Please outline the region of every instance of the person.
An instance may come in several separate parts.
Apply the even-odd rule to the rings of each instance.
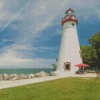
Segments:
[[[78,71],[76,71],[76,74],[83,74],[84,72],[82,66],[81,68],[80,66]]]
[[[83,68],[82,66],[79,71],[81,71],[79,72],[83,74],[84,73]]]
[[[96,71],[98,71],[98,68],[96,66]]]

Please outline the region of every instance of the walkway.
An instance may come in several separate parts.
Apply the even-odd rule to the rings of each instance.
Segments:
[[[0,89],[8,88],[12,87],[21,86],[29,84],[41,82],[53,80],[62,78],[71,77],[89,77],[94,78],[92,77],[96,77],[98,76],[94,73],[89,73],[84,75],[80,75],[76,74],[78,75],[74,74],[68,74],[64,73],[64,74],[57,76],[53,76],[43,77],[37,78],[27,79],[12,81],[0,81]]]

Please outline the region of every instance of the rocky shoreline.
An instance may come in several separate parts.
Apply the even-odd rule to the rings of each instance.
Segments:
[[[5,73],[4,75],[0,74],[0,81],[10,80],[15,81],[13,80],[18,80],[29,79],[39,77],[43,77],[52,76],[56,76],[57,74],[53,72],[49,72],[51,73],[49,74],[43,71],[41,71],[41,72],[33,74],[26,74],[28,75],[20,74],[21,75],[17,74],[11,74],[9,75]]]

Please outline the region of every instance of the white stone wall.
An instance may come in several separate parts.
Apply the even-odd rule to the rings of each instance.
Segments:
[[[78,70],[78,67],[73,66],[80,63],[82,63],[82,58],[80,56],[79,52],[80,48],[78,38],[76,24],[77,23],[73,21],[69,21],[63,24],[63,30],[61,43],[60,50],[59,54],[57,67],[57,71],[60,70],[60,71],[64,71],[64,63],[67,62],[71,62],[71,72],[74,73],[75,73],[76,70]],[[74,23],[74,26],[72,26],[72,23]]]

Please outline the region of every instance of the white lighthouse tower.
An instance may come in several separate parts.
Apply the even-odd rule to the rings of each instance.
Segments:
[[[63,28],[62,37],[60,49],[58,60],[57,66],[57,70],[55,71],[65,72],[66,70],[66,74],[68,72],[74,73],[80,68],[73,66],[80,63],[82,63],[82,59],[80,55],[80,47],[78,39],[77,30],[77,29],[76,25],[78,24],[78,20],[75,16],[74,14],[74,10],[73,10],[69,8],[65,13],[65,17],[62,19],[62,24]]]

